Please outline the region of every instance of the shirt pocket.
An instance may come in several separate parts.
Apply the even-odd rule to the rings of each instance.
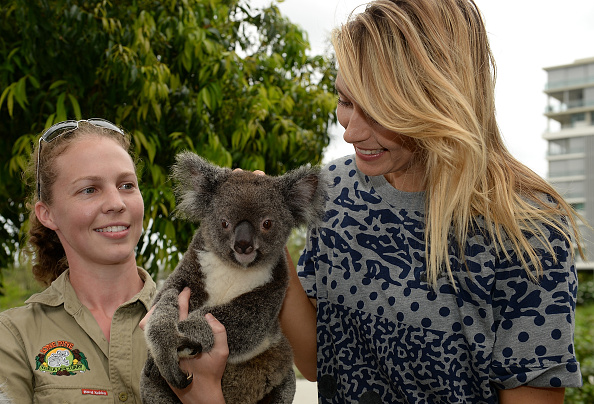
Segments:
[[[36,387],[34,391],[34,403],[45,404],[56,404],[91,403],[112,403],[118,401],[111,391],[103,387],[96,386],[84,387],[68,385],[55,385],[47,385],[40,387]]]

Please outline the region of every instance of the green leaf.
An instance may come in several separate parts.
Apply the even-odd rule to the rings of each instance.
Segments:
[[[63,80],[58,80],[56,81],[55,81],[50,85],[49,90],[52,90],[60,86],[67,84],[67,81]]]
[[[66,95],[65,93],[61,93],[58,97],[56,105],[56,120],[59,122],[67,120],[67,116],[65,106],[65,99]]]
[[[74,115],[76,120],[78,120],[82,119],[82,116],[80,106],[78,102],[75,97],[71,94],[68,94],[69,99],[71,103],[72,107],[74,111]]]
[[[12,90],[13,86],[12,85],[7,87],[6,87],[0,96],[0,110],[1,108],[3,103],[8,94],[13,91]]]
[[[12,118],[13,114],[14,100],[14,87],[12,87],[8,94],[7,101],[7,106],[9,114]]]
[[[16,84],[14,88],[14,95],[16,100],[19,104],[23,110],[26,110],[26,104],[28,104],[27,98],[26,89],[27,76],[25,76],[20,79]]]
[[[56,118],[55,114],[50,114],[47,119],[45,124],[45,128],[47,128],[51,127],[54,123],[58,122],[56,119]]]
[[[39,89],[41,87],[39,81],[32,75],[28,75],[27,77],[33,86],[34,87],[37,89]]]

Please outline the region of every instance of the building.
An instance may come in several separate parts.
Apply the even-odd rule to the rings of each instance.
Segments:
[[[548,100],[545,115],[548,119],[547,129],[543,136],[548,143],[547,155],[548,165],[548,180],[590,224],[594,224],[594,58],[577,60],[571,64],[545,68],[548,78],[545,90]],[[577,268],[594,270],[594,232],[581,223],[580,228],[585,241],[587,262],[578,259]]]

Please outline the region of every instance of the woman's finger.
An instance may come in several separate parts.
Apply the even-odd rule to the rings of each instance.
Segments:
[[[227,341],[227,335],[226,330],[223,324],[218,321],[210,312],[204,316],[211,327],[214,335],[214,344],[212,352],[215,354],[226,357],[228,356],[229,352]]]
[[[185,287],[180,293],[178,297],[179,315],[179,319],[180,321],[184,320],[188,317],[189,309],[189,303],[191,292],[190,288],[189,287]]]
[[[155,306],[153,306],[147,313],[140,322],[139,325],[139,326],[144,332],[148,320],[154,311],[155,310]]]

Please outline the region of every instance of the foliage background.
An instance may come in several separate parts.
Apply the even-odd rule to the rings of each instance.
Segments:
[[[309,42],[305,33],[280,14],[276,6],[259,9],[250,8],[248,0],[125,0],[114,2],[106,0],[0,0],[0,269],[13,264],[22,244],[27,223],[25,203],[27,189],[20,178],[34,143],[44,129],[62,120],[101,117],[116,123],[132,135],[135,153],[141,158],[143,168],[140,181],[145,203],[144,235],[138,246],[138,263],[155,276],[159,269],[174,267],[180,257],[174,251],[185,251],[194,227],[171,216],[175,201],[167,177],[175,155],[182,150],[191,150],[222,166],[258,169],[275,176],[303,164],[319,164],[328,141],[328,126],[336,121],[333,82],[336,73],[333,57],[308,55]]]
[[[303,164],[319,164],[328,140],[328,126],[336,121],[333,83],[336,73],[332,56],[308,55],[309,42],[305,33],[281,15],[277,7],[253,8],[245,0],[0,0],[0,279],[5,275],[6,281],[0,291],[0,310],[19,305],[32,293],[42,289],[32,279],[28,265],[17,261],[27,224],[25,202],[28,191],[21,177],[33,144],[44,129],[61,120],[101,117],[114,121],[132,135],[135,152],[141,159],[143,168],[140,180],[145,201],[145,234],[139,244],[138,264],[146,268],[156,277],[159,269],[172,270],[179,258],[175,251],[184,251],[194,230],[194,226],[171,217],[175,203],[167,173],[176,153],[183,150],[191,150],[222,166],[259,169],[275,176]],[[581,276],[576,315],[576,354],[581,365],[585,385],[580,389],[566,389],[566,403],[594,403],[594,338],[590,329],[594,318],[594,281],[591,276]],[[297,235],[288,246],[294,259],[299,255],[301,237]]]

